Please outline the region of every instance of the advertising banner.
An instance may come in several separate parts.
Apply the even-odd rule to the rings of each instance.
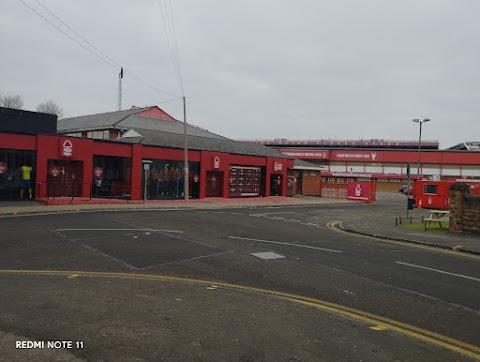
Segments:
[[[261,167],[230,166],[229,193],[229,197],[257,197],[260,195],[261,183]]]
[[[285,155],[290,157],[302,159],[325,159],[325,160],[329,159],[330,155],[330,151],[328,150],[297,150],[283,149],[279,151]]]
[[[369,151],[347,150],[343,150],[339,151],[335,150],[336,151],[332,151],[331,158],[332,161],[354,161],[377,162],[382,162],[384,158],[384,151]]]
[[[366,181],[359,181],[355,182],[348,182],[347,187],[347,199],[350,200],[360,201],[369,203],[375,201],[376,197],[375,196],[375,191],[376,191],[374,182]]]

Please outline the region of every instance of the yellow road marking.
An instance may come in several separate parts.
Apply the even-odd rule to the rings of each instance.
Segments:
[[[79,275],[77,274],[72,274],[70,275],[66,278],[70,278],[71,279],[79,277]]]
[[[387,327],[381,325],[377,325],[377,326],[370,327],[370,329],[378,331],[380,331],[388,329]]]
[[[151,280],[173,281],[228,288],[252,292],[284,298],[289,301],[312,307],[338,315],[342,315],[372,325],[381,325],[389,329],[436,346],[443,347],[474,359],[480,359],[480,348],[476,346],[414,326],[374,314],[313,298],[287,293],[242,285],[220,282],[214,282],[205,280],[148,274],[139,274],[116,272],[67,271],[49,270],[0,270],[0,274],[36,275],[55,276],[66,276],[75,275],[87,277]]]
[[[382,242],[399,245],[416,248],[443,253],[480,260],[480,256],[478,255],[461,252],[458,251],[463,247],[459,246],[454,246],[451,250],[447,249],[437,248],[430,246],[426,246],[419,244],[398,241],[385,239],[379,236],[373,236],[354,233],[343,230],[340,226],[342,221],[335,220],[330,222],[326,224],[327,228],[333,231],[346,234],[352,236],[352,235],[376,240],[381,240]]]

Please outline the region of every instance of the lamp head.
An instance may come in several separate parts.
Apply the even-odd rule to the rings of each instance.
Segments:
[[[432,121],[430,119],[426,118],[422,121],[425,123],[426,122]]]
[[[421,121],[418,119],[414,119],[411,121],[418,123]]]

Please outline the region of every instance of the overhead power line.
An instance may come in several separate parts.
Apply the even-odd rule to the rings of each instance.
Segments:
[[[46,17],[23,0],[17,0],[64,35],[90,53],[108,65],[116,69],[122,68],[122,65],[109,56],[89,41],[77,31],[62,20],[54,13],[39,1],[33,0],[66,28],[85,43],[81,42],[63,29],[55,24]],[[181,98],[179,95],[163,90],[137,76],[128,70],[124,70],[124,73],[134,80],[154,90],[174,97]],[[84,43],[89,44],[87,46]]]
[[[157,0],[157,3],[160,9],[161,14],[168,46],[171,57],[176,74],[177,80],[183,96],[184,92],[180,68],[180,64],[178,50],[175,27],[173,11],[173,7],[170,0],[170,11],[166,1],[167,0]]]

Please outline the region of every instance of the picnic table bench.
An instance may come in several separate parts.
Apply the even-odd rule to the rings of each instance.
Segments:
[[[429,228],[431,223],[435,222],[439,223],[440,228],[443,228],[442,223],[442,222],[446,222],[448,225],[449,219],[449,211],[441,210],[433,210],[429,212],[431,213],[430,217],[424,219],[424,229],[425,231]]]

